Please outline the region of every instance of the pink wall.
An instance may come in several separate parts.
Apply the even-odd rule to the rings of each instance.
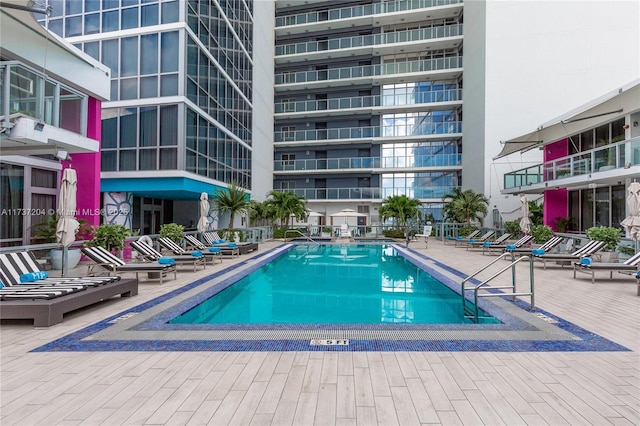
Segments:
[[[72,161],[71,165],[77,172],[78,179],[77,202],[78,217],[86,220],[91,224],[98,226],[100,223],[100,217],[99,213],[100,205],[100,183],[101,155],[99,151],[98,153],[72,154]],[[90,97],[88,104],[88,112],[87,137],[101,141],[101,101]],[[63,168],[68,167],[69,162],[63,162]]]
[[[549,189],[544,192],[543,213],[543,223],[551,227],[556,230],[553,225],[557,217],[568,218],[568,190],[565,188],[554,189]],[[568,140],[566,138],[545,146],[543,157],[545,162],[564,157],[568,155]]]

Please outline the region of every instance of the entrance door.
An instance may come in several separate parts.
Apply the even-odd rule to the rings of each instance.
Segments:
[[[160,230],[161,220],[161,206],[151,205],[144,205],[142,209],[143,213],[143,218],[142,235],[159,234]]]

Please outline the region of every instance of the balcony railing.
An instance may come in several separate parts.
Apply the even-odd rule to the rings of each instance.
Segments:
[[[433,123],[424,123],[417,125],[398,125],[386,127],[355,127],[331,129],[297,130],[292,130],[278,131],[274,132],[274,142],[291,142],[354,139],[389,137],[402,137],[423,136],[462,133],[462,122],[456,121],[451,122]]]
[[[290,72],[279,73],[275,75],[275,84],[278,85],[313,82],[339,80],[379,76],[387,76],[410,73],[419,73],[432,71],[456,69],[462,67],[462,56],[453,56],[451,57],[413,61],[397,62],[384,64],[359,66],[321,70]]]
[[[461,154],[440,154],[436,155],[424,155],[407,158],[356,157],[348,158],[311,159],[295,160],[274,160],[274,171],[299,171],[336,170],[340,169],[344,170],[353,169],[404,168],[429,167],[448,167],[461,165]]]
[[[386,106],[392,107],[397,106],[412,105],[432,103],[458,101],[462,100],[462,89],[449,89],[424,92],[419,92],[419,84],[417,84],[414,92],[401,95],[396,94],[377,96],[364,96],[317,100],[301,101],[290,102],[286,101],[275,104],[275,111],[276,114],[350,109],[367,108]],[[397,101],[400,96],[401,98],[400,102]]]
[[[21,114],[41,121],[47,124],[86,135],[86,123],[81,119],[87,115],[88,97],[26,65],[15,61],[0,62],[0,121],[7,125],[10,115]],[[65,117],[64,123],[60,119],[61,115]]]
[[[430,187],[382,188],[299,188],[292,190],[297,196],[303,196],[308,200],[348,200],[383,199],[390,196],[397,195],[406,195],[411,198],[428,199],[441,199],[446,195],[450,194],[456,186],[434,186]]]
[[[534,166],[509,173],[504,175],[504,189],[508,189],[551,181],[575,176],[640,165],[640,137],[619,142],[547,162]]]
[[[327,40],[313,41],[276,46],[276,56],[309,53],[336,50],[403,43],[458,36],[463,35],[463,26],[460,24],[392,32],[381,34],[374,34],[350,37],[346,37]]]
[[[379,188],[303,188],[293,190],[296,195],[304,197],[309,200],[352,200],[375,199],[381,199],[381,192]]]
[[[462,3],[462,0],[413,0],[411,1],[402,0],[393,2],[387,2],[349,7],[339,8],[329,10],[312,12],[276,17],[276,27],[280,27],[310,23],[343,19],[387,13],[414,10]]]

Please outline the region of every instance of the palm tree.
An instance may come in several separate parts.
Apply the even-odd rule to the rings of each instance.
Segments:
[[[417,199],[412,199],[405,195],[398,195],[396,196],[390,196],[384,199],[379,211],[380,216],[383,221],[390,218],[394,219],[397,227],[406,225],[406,218],[411,217],[415,217],[419,211],[419,207],[423,204]]]
[[[249,198],[248,193],[234,182],[233,181],[228,189],[218,189],[212,198],[215,208],[222,213],[230,213],[230,220],[228,230],[232,230],[233,227],[235,214],[246,212],[249,205]]]
[[[261,202],[256,201],[252,199],[249,204],[248,208],[250,223],[254,225],[263,225],[266,223],[270,223],[276,218],[274,209],[270,205],[267,201]]]
[[[445,218],[457,222],[465,222],[470,227],[471,221],[476,220],[480,221],[485,217],[488,211],[488,205],[489,201],[483,194],[477,193],[470,189],[463,191],[459,188],[454,188],[451,193],[442,197],[445,204],[443,208],[443,214]]]
[[[297,195],[291,191],[282,192],[276,190],[272,190],[268,194],[267,204],[273,209],[275,216],[280,219],[288,228],[291,213],[299,220],[304,220],[307,216],[309,212],[306,206],[306,198],[302,196]]]

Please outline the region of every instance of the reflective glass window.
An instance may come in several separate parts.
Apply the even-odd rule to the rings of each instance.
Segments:
[[[85,24],[84,33],[89,34],[100,33],[100,13],[94,13],[92,14],[86,14],[84,17]]]
[[[138,27],[138,10],[137,6],[132,8],[122,9],[121,14],[121,29],[127,29],[134,28]]]
[[[162,3],[162,10],[161,23],[166,23],[177,22],[179,18],[179,5],[178,1],[168,2]]]
[[[141,7],[141,26],[146,26],[157,25],[159,20],[158,15],[159,12],[157,4],[154,4]]]
[[[121,38],[121,76],[124,77],[137,75],[138,69],[138,36]]]
[[[107,12],[102,12],[102,32],[118,31],[119,27],[119,15],[118,11],[111,11]]]
[[[158,97],[158,80],[157,76],[150,76],[148,77],[142,77],[140,80],[140,97],[143,98]]]
[[[162,33],[161,38],[161,72],[173,72],[178,71],[178,39],[178,32],[172,32]]]
[[[77,16],[75,17],[67,17],[65,21],[65,37],[70,37],[82,35],[82,16]]]
[[[149,34],[141,36],[140,43],[141,44],[140,51],[140,75],[150,74],[154,74],[158,72],[158,38],[157,34]]]
[[[100,5],[101,1],[99,0],[84,0],[84,9],[85,13],[88,12],[96,11],[100,10]]]

